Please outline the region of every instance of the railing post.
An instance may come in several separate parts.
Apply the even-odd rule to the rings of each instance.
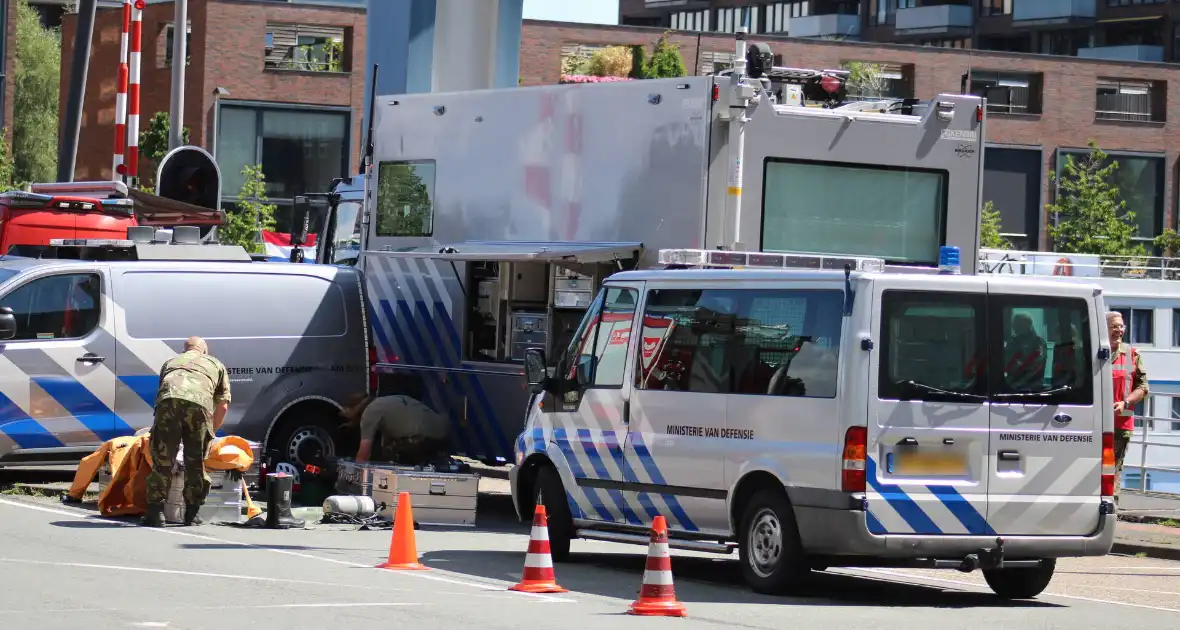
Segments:
[[[1141,463],[1140,467],[1141,471],[1140,488],[1142,492],[1146,492],[1147,465],[1146,456],[1148,437],[1148,420],[1145,416],[1143,419],[1143,432],[1141,454]]]

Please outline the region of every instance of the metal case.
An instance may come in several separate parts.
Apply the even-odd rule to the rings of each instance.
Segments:
[[[379,513],[385,520],[392,520],[396,512],[398,497],[402,491],[410,494],[414,518],[419,524],[453,526],[474,526],[476,519],[479,475],[474,473],[425,472],[411,468],[402,468],[397,470],[378,469],[373,472],[372,496],[377,505]]]

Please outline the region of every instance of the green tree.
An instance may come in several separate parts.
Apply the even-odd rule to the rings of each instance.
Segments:
[[[15,58],[14,79],[13,154],[14,178],[18,181],[50,182],[56,180],[59,127],[59,108],[61,60],[60,30],[44,28],[36,11],[29,6],[27,0],[18,0],[14,47]]]
[[[650,79],[683,77],[688,73],[678,45],[669,40],[670,33],[665,31],[656,44],[651,55],[644,64],[644,77]]]
[[[643,79],[645,62],[646,50],[643,45],[633,45],[631,48],[631,68],[628,76],[633,79]]]
[[[168,112],[159,111],[155,113],[149,121],[148,127],[140,133],[139,144],[140,157],[157,166],[169,150],[170,116]],[[150,192],[155,192],[154,169],[145,179],[147,185],[141,185],[141,189]],[[182,144],[189,144],[189,128],[185,127],[182,130]]]
[[[1048,233],[1057,252],[1112,256],[1131,256],[1144,254],[1143,246],[1132,241],[1138,230],[1134,212],[1126,211],[1126,201],[1122,199],[1119,188],[1111,183],[1112,174],[1120,167],[1117,161],[1108,161],[1108,155],[1091,140],[1087,143],[1091,152],[1078,162],[1071,154],[1066,156],[1063,176],[1058,178],[1056,173],[1050,173],[1050,182],[1056,182],[1058,187],[1056,203],[1046,205],[1049,219]]]
[[[999,211],[995,211],[993,202],[989,200],[983,205],[981,213],[980,238],[980,247],[991,249],[1011,249],[1011,243],[1001,235],[1001,219]]]
[[[383,236],[420,236],[430,234],[431,199],[429,190],[412,166],[407,164],[383,164],[378,172],[377,203],[377,234]]]
[[[276,206],[267,202],[265,178],[261,165],[247,165],[242,169],[243,182],[238,195],[237,209],[226,213],[226,223],[218,228],[218,238],[221,243],[240,245],[252,253],[261,253],[263,248],[260,238],[260,230],[272,230],[276,223],[275,218]]]
[[[853,61],[844,63],[844,69],[849,71],[849,76],[846,82],[846,89],[848,93],[863,97],[877,98],[883,95],[887,85],[887,81],[883,74],[884,66],[866,62]]]

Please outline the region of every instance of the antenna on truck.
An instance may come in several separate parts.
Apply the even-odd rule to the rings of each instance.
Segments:
[[[362,173],[366,168],[372,161],[374,149],[373,138],[373,119],[377,89],[377,79],[379,64],[374,63],[372,67],[370,100],[368,104],[368,110],[366,136],[364,147],[364,153],[361,157],[362,167]]]

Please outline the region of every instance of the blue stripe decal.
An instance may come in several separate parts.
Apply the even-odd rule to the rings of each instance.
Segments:
[[[447,348],[433,321],[425,303],[418,301],[416,305],[425,327],[437,350],[437,356],[445,368],[450,369],[455,367]],[[482,454],[489,457],[488,441],[484,426],[488,421],[482,414],[472,414],[472,425],[477,431],[481,445]],[[457,379],[445,379],[449,385],[462,387],[457,381]],[[458,357],[454,357],[457,363]]]
[[[156,397],[160,383],[159,374],[153,374],[151,375],[128,375],[120,376],[119,380],[151,407],[154,407]]]
[[[877,470],[875,461],[871,456],[867,462],[866,476],[869,484],[906,522],[916,534],[944,534],[929,517],[899,486],[880,483],[876,474]]]
[[[619,466],[625,482],[640,483],[638,478],[625,455],[624,451],[618,440],[618,434],[613,431],[607,431],[604,436],[615,463]],[[659,515],[659,511],[647,493],[636,493],[639,502],[652,520]]]
[[[968,500],[952,487],[944,485],[926,485],[927,489],[939,498],[948,509],[964,526],[969,534],[982,535],[992,535],[996,533]]]
[[[66,446],[58,438],[38,422],[30,417],[15,403],[5,395],[0,394],[0,431],[9,437],[20,448],[58,448]]]
[[[495,436],[497,441],[489,455],[507,457],[510,453],[510,441],[504,432],[502,424],[497,417],[483,387],[478,378],[470,374],[463,374],[475,396],[477,403],[477,408],[483,415]],[[450,316],[441,303],[436,303],[436,311],[440,316],[440,320],[446,332],[451,339],[455,348],[461,348],[461,338]],[[523,422],[523,415],[515,417],[514,422]]]
[[[598,478],[604,480],[611,480],[610,474],[603,462],[591,431],[587,429],[578,429],[577,434],[580,446],[587,456]],[[613,500],[615,506],[629,524],[638,525],[642,523],[630,507],[623,496],[622,491],[615,489],[609,489],[606,494]]]
[[[555,429],[553,438],[564,455],[572,473],[576,480],[587,478],[578,462],[571,446],[566,437],[564,429]],[[582,489],[589,499],[591,504],[602,520],[614,523],[614,518],[606,508],[595,488],[586,487]]]
[[[97,398],[83,385],[71,377],[58,377],[32,377],[33,381],[60,404],[65,410],[76,418],[102,442],[118,437],[132,435],[134,431],[129,424],[117,415]]]
[[[644,443],[641,434],[636,432],[630,432],[629,436],[635,451],[653,484],[660,485],[667,485],[648,448]],[[665,501],[674,516],[685,531],[698,531],[698,529],[690,519],[673,494],[660,494],[661,498]]]
[[[869,532],[873,534],[885,534],[887,533],[884,527],[871,511],[866,511],[866,524]]]

